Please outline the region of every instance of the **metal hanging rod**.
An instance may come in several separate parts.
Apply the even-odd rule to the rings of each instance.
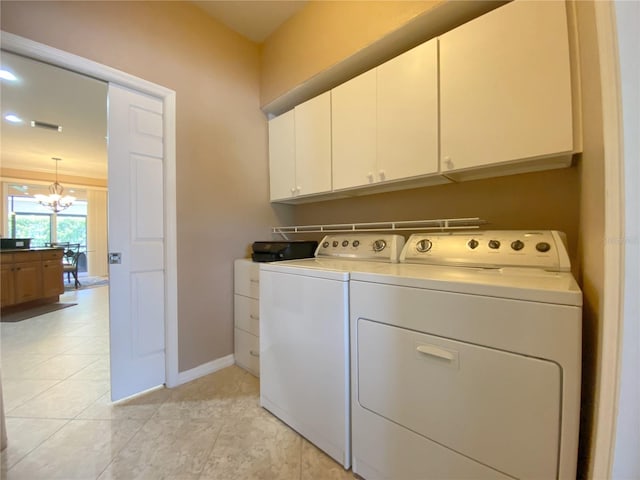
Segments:
[[[272,227],[272,233],[276,234],[299,233],[334,233],[357,232],[400,231],[409,231],[407,230],[419,231],[438,230],[443,231],[448,230],[477,229],[481,225],[488,222],[477,217],[464,218],[442,219],[387,222],[356,223],[340,224],[316,225]]]

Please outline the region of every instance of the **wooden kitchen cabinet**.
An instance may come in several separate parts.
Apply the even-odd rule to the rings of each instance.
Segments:
[[[37,250],[2,252],[1,257],[2,282],[0,286],[1,292],[1,308],[40,301],[57,301],[60,294],[64,292],[62,268],[62,249],[45,249]]]
[[[566,4],[562,1],[536,2],[516,0],[440,36],[441,163],[443,172],[455,181],[569,166],[575,150],[570,51]]]
[[[330,92],[326,92],[269,121],[270,190],[271,200],[283,200],[331,191],[331,115]]]
[[[15,295],[14,288],[14,272],[12,263],[5,263],[5,257],[3,254],[2,259],[2,264],[0,269],[1,273],[0,282],[0,293],[1,291],[0,308],[14,304]]]
[[[62,255],[62,250],[58,250],[55,254],[51,254],[46,256],[43,253],[42,270],[42,285],[43,291],[41,296],[45,297],[57,296],[64,293],[63,274]]]

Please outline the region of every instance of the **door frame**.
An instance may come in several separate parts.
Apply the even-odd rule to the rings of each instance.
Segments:
[[[160,98],[163,102],[164,152],[164,175],[165,272],[165,383],[167,387],[179,386],[178,357],[177,292],[177,242],[176,207],[176,91],[167,88],[102,64],[93,61],[8,32],[0,31],[0,43],[3,50],[41,61],[101,80],[119,85]]]

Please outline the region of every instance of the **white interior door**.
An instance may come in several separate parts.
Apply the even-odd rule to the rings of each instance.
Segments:
[[[165,327],[164,202],[163,104],[162,100],[110,83],[108,92],[109,110],[108,128],[109,186],[108,212],[109,240],[111,380],[111,399],[115,401],[165,383]]]

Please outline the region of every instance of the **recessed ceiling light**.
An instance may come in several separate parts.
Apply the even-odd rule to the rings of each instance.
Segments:
[[[0,73],[0,78],[4,80],[12,81],[16,81],[17,77],[11,72],[7,70],[1,68]]]
[[[16,115],[14,114],[6,114],[4,118],[8,121],[12,123],[21,123],[22,121],[22,119]]]

